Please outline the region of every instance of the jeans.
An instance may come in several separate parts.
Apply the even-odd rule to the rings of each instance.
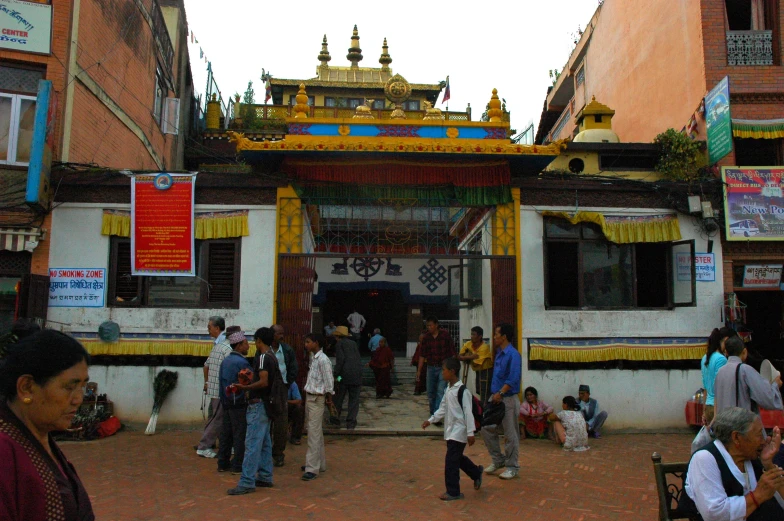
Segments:
[[[217,464],[219,469],[237,471],[242,468],[245,450],[246,426],[246,407],[238,408],[224,408],[223,413]],[[232,459],[232,447],[234,450],[234,455]]]
[[[493,425],[482,427],[481,434],[490,455],[492,459],[492,463],[497,467],[505,466],[509,470],[516,472],[519,470],[518,456],[519,448],[519,429],[518,418],[520,406],[519,396],[515,395],[504,397],[502,399],[505,406],[505,414],[502,421],[502,425],[505,441],[505,452],[501,452],[500,445],[500,440],[497,426]]]
[[[337,413],[337,419],[332,421],[339,424],[339,420],[342,410],[344,399],[348,393],[348,405],[346,423],[347,429],[352,429],[356,427],[359,408],[361,385],[348,385],[340,383],[335,400],[335,405]]]
[[[438,410],[446,388],[447,383],[443,378],[442,370],[441,366],[427,365],[427,394],[429,402],[431,416]]]
[[[246,415],[247,421],[247,426],[245,442],[245,455],[242,466],[242,475],[238,486],[248,488],[255,488],[255,481],[258,480],[272,483],[273,478],[272,443],[270,433],[270,422],[263,403],[257,403],[248,406]]]
[[[460,496],[460,470],[462,470],[473,480],[478,479],[481,475],[481,470],[463,453],[467,444],[453,440],[447,440],[447,451],[445,459],[445,474],[446,492],[451,496]]]

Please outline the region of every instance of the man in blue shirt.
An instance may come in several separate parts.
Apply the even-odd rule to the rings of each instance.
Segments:
[[[369,351],[374,352],[378,348],[380,340],[383,338],[381,334],[381,330],[379,328],[375,328],[373,332],[374,334],[369,340],[368,345]]]
[[[519,434],[518,415],[520,407],[519,397],[522,363],[521,356],[511,343],[511,339],[515,338],[514,328],[509,324],[499,324],[495,329],[493,340],[498,349],[495,359],[490,390],[492,394],[490,401],[505,404],[505,413],[501,425],[505,439],[505,452],[501,453],[498,426],[494,425],[484,426],[481,431],[482,436],[489,453],[492,458],[492,464],[485,468],[484,472],[490,474],[501,468],[507,468],[499,477],[503,479],[511,479],[518,476],[519,468],[518,460],[519,442]]]
[[[224,413],[222,420],[222,427],[219,439],[218,464],[218,472],[224,472],[230,470],[237,473],[241,472],[245,449],[247,399],[245,394],[234,389],[226,390],[231,386],[239,381],[238,374],[246,368],[250,372],[251,366],[246,357],[249,349],[249,345],[239,326],[231,326],[225,331],[230,335],[234,335],[233,340],[229,340],[232,350],[222,361],[219,374],[219,394]],[[230,457],[234,447],[234,458]]]
[[[304,410],[302,397],[296,382],[292,382],[289,387],[287,400],[288,406],[288,421],[290,428],[290,443],[296,445],[300,445],[304,426]]]

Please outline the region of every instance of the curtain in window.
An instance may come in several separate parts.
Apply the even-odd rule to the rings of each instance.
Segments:
[[[751,0],[751,30],[766,30],[765,15],[765,10],[764,5],[766,0]]]
[[[558,212],[546,211],[541,214],[546,217],[552,217],[564,219],[573,224],[581,222],[589,222],[600,226],[607,240],[617,244],[666,242],[676,241],[682,239],[677,216],[669,214],[617,216],[606,215],[596,212],[578,212],[573,215],[567,212]]]
[[[195,214],[195,238],[200,240],[230,238],[249,236],[248,210],[229,212],[211,212]],[[131,222],[130,211],[104,210],[101,231],[102,235],[130,237],[130,228]]]

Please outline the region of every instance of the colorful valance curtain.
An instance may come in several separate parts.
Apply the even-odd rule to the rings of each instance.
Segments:
[[[508,161],[434,162],[399,160],[353,160],[332,159],[328,162],[320,160],[287,159],[281,169],[298,180],[297,185],[301,196],[338,198],[391,199],[414,199],[432,202],[455,200],[464,206],[491,206],[512,202]]]
[[[201,240],[242,237],[249,235],[248,218],[248,210],[241,211],[196,213],[194,217],[195,225],[195,238]],[[130,237],[130,227],[131,223],[130,212],[115,210],[104,210],[102,221],[102,235]]]
[[[529,339],[529,360],[537,361],[579,363],[602,362],[618,360],[645,361],[698,360],[705,354],[707,340],[703,338],[605,338],[601,339]]]
[[[94,334],[77,333],[76,338],[92,356],[185,356],[208,357],[215,343],[209,339],[204,339],[199,335],[173,335],[177,338],[159,338],[144,334],[136,334],[124,335],[116,342],[104,342]],[[255,347],[252,343],[248,356],[255,354]]]
[[[638,243],[665,242],[677,241],[682,238],[677,216],[670,214],[622,216],[606,216],[597,212],[578,212],[572,215],[567,212],[560,212],[546,211],[541,214],[546,217],[552,217],[564,219],[573,224],[581,222],[587,222],[599,225],[608,241],[619,244]]]
[[[771,139],[784,138],[784,119],[758,120],[752,120],[736,119],[732,118],[732,126],[733,136],[740,138]]]

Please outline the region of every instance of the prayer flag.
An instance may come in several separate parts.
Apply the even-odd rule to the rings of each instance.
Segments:
[[[270,79],[271,78],[267,77],[265,85],[265,103],[269,100],[271,99],[271,86]]]
[[[190,33],[191,39],[191,43],[194,43],[194,34],[192,30]]]
[[[447,76],[445,89],[442,101],[442,104],[446,103],[450,98],[450,89],[449,76]]]
[[[200,59],[204,57],[204,54],[202,49],[200,47]]]

